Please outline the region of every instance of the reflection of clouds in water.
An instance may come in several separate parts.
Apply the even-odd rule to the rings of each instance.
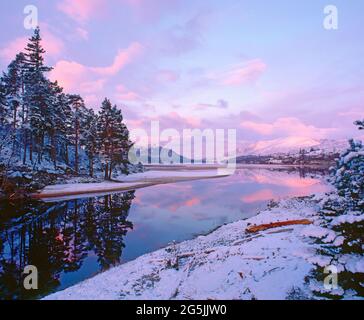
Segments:
[[[277,171],[262,169],[252,169],[248,170],[244,169],[242,170],[238,170],[236,177],[240,178],[242,183],[250,183],[255,182],[261,184],[266,184],[283,186],[300,188],[301,187],[307,187],[315,185],[321,183],[320,179],[308,177],[301,177],[299,173],[295,171],[293,172],[289,172]]]
[[[295,196],[303,196],[318,192],[326,191],[327,187],[321,183],[320,178],[302,177],[299,172],[291,172],[273,171],[261,169],[254,170],[250,169],[238,169],[235,175],[225,178],[200,180],[164,185],[160,185],[135,191],[137,201],[133,202],[130,217],[135,227],[133,231],[128,233],[124,257],[127,261],[141,254],[160,248],[174,240],[179,241],[190,239],[196,235],[208,232],[224,224],[253,216],[261,209],[263,209],[269,200]]]
[[[264,189],[254,193],[247,195],[241,197],[241,200],[246,203],[251,203],[259,201],[263,201],[273,199],[274,197],[273,191],[268,189]]]
[[[201,203],[200,199],[197,197],[195,197],[185,202],[185,205],[189,207],[191,207],[197,205]]]
[[[293,196],[302,196],[326,190],[326,186],[321,184],[320,180],[310,177],[304,178],[297,172],[286,172],[265,170],[239,169],[235,175],[225,178],[200,180],[164,185],[160,185],[136,191],[136,200],[133,204],[130,216],[135,226],[134,232],[128,233],[129,243],[143,242],[146,247],[152,247],[175,240],[189,239],[194,235],[207,232],[223,224],[242,219],[252,216],[270,200]],[[127,246],[126,251],[130,250],[132,255],[133,248]]]
[[[157,186],[150,188],[138,190],[136,194],[136,210],[140,223],[148,222],[151,227],[159,224],[158,228],[162,226],[172,226],[177,229],[203,229],[207,226],[221,221],[226,222],[242,219],[253,214],[270,200],[296,196],[303,196],[318,192],[326,191],[326,186],[322,184],[320,178],[302,177],[299,172],[292,172],[276,171],[260,169],[238,169],[235,175],[224,178],[193,181]]]
[[[147,206],[151,208],[167,210],[171,214],[182,213],[193,214],[195,206],[202,210],[210,210],[212,207],[211,213],[215,212],[217,207],[224,211],[228,208],[235,209],[241,209],[241,202],[249,204],[290,196],[302,196],[317,192],[325,191],[325,187],[318,178],[307,177],[303,177],[297,172],[292,172],[276,171],[264,169],[239,169],[235,175],[225,178],[178,183],[169,185],[163,185],[137,191],[137,199],[134,203]]]

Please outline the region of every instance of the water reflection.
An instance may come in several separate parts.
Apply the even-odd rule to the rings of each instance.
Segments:
[[[85,260],[90,254],[96,256],[98,269],[93,272],[105,270],[110,267],[119,263],[124,245],[124,235],[134,227],[127,219],[134,192],[110,195],[104,197],[70,201],[54,205],[34,203],[21,207],[7,203],[2,205],[1,212],[15,212],[15,217],[10,223],[2,221],[0,237],[0,291],[2,299],[34,298],[50,292],[59,287],[61,283],[61,276],[80,271]],[[37,267],[39,272],[39,291],[23,290],[22,272],[26,265],[33,265]],[[15,219],[22,219],[27,220],[19,224]],[[85,277],[87,272],[83,271],[79,277]],[[68,282],[67,277],[63,276],[63,282]]]
[[[156,186],[135,191],[105,196],[54,203],[4,203],[0,204],[0,299],[36,298],[72,285],[108,268],[164,246],[173,240],[180,241],[205,233],[223,224],[252,216],[270,200],[291,196],[302,196],[327,190],[320,177],[322,172],[306,172],[290,170],[240,169],[232,177]],[[39,273],[39,291],[27,291],[23,290],[21,273],[26,265],[37,265]]]

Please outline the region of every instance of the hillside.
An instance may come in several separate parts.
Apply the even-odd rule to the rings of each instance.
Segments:
[[[296,154],[300,152],[300,150],[306,150],[307,152],[326,153],[324,154],[333,153],[339,153],[347,148],[348,144],[347,140],[314,139],[302,137],[288,137],[286,138],[282,138],[271,140],[261,141],[254,143],[244,142],[238,149],[238,155],[257,155],[264,156],[280,154]]]

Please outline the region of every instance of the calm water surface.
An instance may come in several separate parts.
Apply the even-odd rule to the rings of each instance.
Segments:
[[[0,204],[0,299],[38,298],[73,285],[111,267],[131,260],[141,255],[158,249],[173,241],[180,241],[192,238],[197,235],[206,233],[224,224],[253,216],[271,200],[291,196],[302,196],[325,191],[327,187],[317,175],[295,171],[282,171],[263,169],[240,169],[232,177],[188,182],[157,186],[106,196],[52,203],[12,203],[6,202]],[[39,291],[26,291],[22,289],[22,272],[25,265],[36,265],[39,272]]]

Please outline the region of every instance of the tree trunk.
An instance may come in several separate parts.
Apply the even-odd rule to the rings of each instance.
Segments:
[[[17,110],[17,102],[13,102],[13,131],[14,129],[13,136],[13,152],[15,152],[16,140],[16,126]]]
[[[108,163],[106,163],[105,172],[105,180],[109,180],[108,175],[109,170],[108,165]]]
[[[93,156],[90,156],[89,161],[89,169],[90,177],[92,178],[94,173],[93,166]]]
[[[78,119],[76,119],[75,134],[75,171],[77,175],[79,170],[78,155],[78,150],[79,128],[79,124]]]
[[[27,146],[27,133],[25,129],[24,132],[24,144],[23,159],[23,165],[27,164],[26,163]]]
[[[37,155],[38,160],[38,164],[42,163],[41,162],[41,151],[42,153],[41,148],[42,150],[41,145],[41,137],[40,137],[36,140],[38,140],[37,143],[37,147],[38,157]]]
[[[65,159],[67,166],[69,166],[69,156],[68,143],[66,143]]]
[[[110,160],[109,169],[109,178],[111,181],[112,171],[112,163]]]
[[[55,135],[54,131],[52,131],[51,136],[51,157],[53,161],[54,165],[55,170],[56,168],[56,156],[57,156],[56,152],[56,148]]]
[[[13,118],[13,128],[15,131],[16,127],[16,123],[17,111],[17,107],[16,105],[12,106],[14,107]]]
[[[33,162],[33,137],[31,133],[30,136],[30,153],[29,155],[31,163]]]

